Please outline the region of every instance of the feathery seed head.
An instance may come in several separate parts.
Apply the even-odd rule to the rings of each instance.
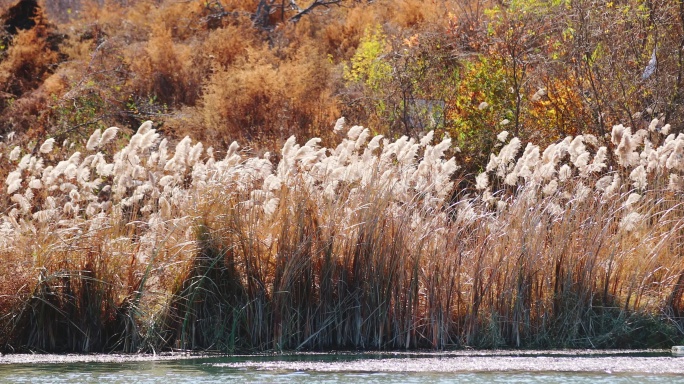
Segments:
[[[367,146],[367,152],[368,150],[371,154],[376,148],[377,150],[380,146],[380,141],[382,140],[383,136],[384,135],[377,135],[371,139]]]
[[[572,175],[572,170],[567,164],[563,164],[565,165],[562,165],[558,172],[558,177],[559,181],[563,182],[570,178]]]
[[[584,137],[581,135],[579,135],[573,139],[568,148],[568,152],[571,157],[571,162],[575,163],[578,156],[586,152],[586,147],[584,144]]]
[[[49,209],[47,210],[41,210],[37,211],[32,215],[33,219],[42,224],[47,222],[51,220],[54,215],[54,211]]]
[[[636,203],[640,200],[642,196],[640,194],[636,193],[631,193],[623,205],[625,207],[629,207]]]
[[[69,192],[69,196],[71,200],[72,201],[79,201],[80,199],[80,195],[77,189],[73,189]]]
[[[682,140],[678,137],[673,143],[670,149],[671,150],[670,155],[666,156],[665,167],[668,169],[681,169],[684,164],[684,140]],[[667,151],[663,151],[663,155],[667,155]]]
[[[161,177],[158,182],[159,186],[164,187],[175,185],[174,181],[175,182],[177,181],[175,176],[173,175],[166,175],[162,177]]]
[[[359,135],[355,142],[355,146],[354,147],[356,151],[360,150],[367,141],[370,136],[370,132],[368,128],[364,128]]]
[[[533,175],[536,181],[546,180],[550,180],[554,177],[556,173],[555,164],[551,163],[543,163],[539,166],[538,166]]]
[[[29,188],[38,190],[42,188],[42,184],[41,180],[36,178],[33,178],[29,181],[28,186]]]
[[[18,165],[18,169],[22,170],[26,170],[29,166],[32,156],[33,155],[27,154],[25,155],[24,155]]]
[[[333,132],[338,133],[342,131],[344,129],[345,119],[344,117],[340,117],[336,122],[333,129]]]
[[[621,229],[627,232],[631,232],[637,228],[639,224],[643,222],[644,216],[636,212],[630,212],[622,219],[619,225],[620,229]]]
[[[86,149],[89,151],[93,151],[97,149],[100,143],[101,139],[101,131],[100,129],[96,129],[91,135],[86,144]]]
[[[104,177],[108,177],[112,175],[113,173],[114,168],[114,164],[107,164],[105,160],[97,162],[96,171],[98,175]]]
[[[24,194],[23,196],[28,200],[26,201],[31,202],[35,196],[33,190],[29,188],[24,192]]]
[[[590,157],[590,153],[588,152],[584,152],[577,156],[573,164],[579,169],[581,173],[584,173],[585,169],[588,165]]]
[[[114,127],[108,127],[101,136],[100,140],[98,144],[98,148],[106,144],[115,138],[119,129],[120,128]]]
[[[191,139],[186,135],[176,146],[174,156],[172,160],[180,167],[184,167],[187,163],[187,159],[191,149]]]
[[[49,209],[55,209],[57,205],[57,202],[54,196],[48,196],[45,200],[45,206]]]
[[[272,191],[280,189],[282,185],[282,180],[275,175],[271,174],[264,179],[263,188],[264,190],[268,191]]]
[[[44,168],[44,162],[43,158],[35,156],[31,158],[28,168],[29,171],[35,174],[39,174]]]
[[[607,188],[608,188],[613,181],[613,176],[611,175],[606,175],[596,181],[596,189],[602,192],[605,192]]]
[[[323,140],[319,138],[312,138],[306,142],[304,146],[307,147],[314,149],[318,148],[319,143]]]
[[[522,156],[518,160],[514,169],[518,176],[521,177],[527,181],[531,178],[533,173],[532,170],[536,168],[540,161],[540,156],[539,147],[528,142]]]
[[[281,199],[273,197],[269,199],[262,204],[262,208],[266,216],[271,216],[276,210],[279,204],[280,200]]]
[[[645,141],[649,135],[648,131],[643,129],[639,129],[632,135],[632,139],[634,140],[636,146],[638,146],[644,143],[644,139]]]
[[[39,150],[41,153],[46,154],[50,153],[53,149],[54,144],[55,140],[54,138],[49,138],[42,144]]]
[[[434,131],[431,130],[420,139],[420,146],[424,147],[432,142],[434,135]]]
[[[501,132],[497,135],[497,140],[500,142],[505,142],[508,137],[509,134],[507,130],[506,132],[505,130]]]
[[[564,212],[564,211],[558,203],[551,201],[546,205],[546,211],[549,215],[554,216],[561,216]]]
[[[558,189],[558,183],[556,179],[552,179],[542,190],[543,195],[548,196],[555,194]]]
[[[652,132],[656,131],[656,129],[659,123],[659,119],[658,118],[654,118],[649,124],[648,131]]]
[[[604,145],[598,149],[593,161],[592,164],[596,169],[596,171],[600,171],[602,168],[606,167],[605,161],[607,160],[607,149]]]
[[[496,206],[497,212],[501,213],[502,212],[507,208],[508,204],[507,202],[501,200],[497,200],[496,202]]]
[[[347,135],[348,139],[354,141],[356,140],[364,129],[364,127],[360,126],[352,126],[348,132]]]
[[[19,146],[15,146],[9,155],[9,160],[11,161],[17,161],[21,153],[21,147]]]
[[[144,136],[144,134],[136,133],[131,137],[127,146],[128,150],[128,153],[134,153],[140,149],[142,149],[142,144]]]
[[[613,126],[611,134],[611,142],[615,145],[619,145],[622,140],[623,135],[626,129],[629,134],[629,128],[625,128],[622,124],[620,124],[618,125]]]
[[[536,102],[541,100],[542,98],[543,97],[547,95],[547,93],[546,89],[542,87],[543,88],[539,88],[532,97],[531,100]]]
[[[22,178],[21,171],[17,170],[16,171],[10,172],[7,177],[5,181],[6,185],[8,186],[7,190],[7,194],[10,195],[12,194],[21,188]]]
[[[159,198],[159,205],[161,216],[162,218],[166,219],[171,218],[171,205],[167,199],[163,196]]]
[[[159,135],[154,129],[150,129],[143,135],[140,144],[140,149],[145,150],[146,150],[153,146],[156,142],[159,137]]]
[[[65,193],[69,193],[73,190],[76,190],[77,188],[74,184],[67,182],[63,182],[59,187],[60,190]]]
[[[595,147],[598,147],[599,144],[598,139],[595,135],[591,134],[584,134],[584,141],[588,144],[589,144]]]
[[[153,122],[149,120],[144,122],[143,122],[137,131],[137,134],[144,135],[148,133],[151,129],[153,125]]]
[[[75,152],[69,157],[68,162],[74,165],[78,165],[80,163],[80,159],[81,153],[79,152]]]
[[[155,153],[157,156],[157,166],[161,168],[164,168],[168,159],[168,141],[165,137],[160,143],[156,152]]]
[[[556,164],[560,157],[559,149],[558,151],[558,146],[555,144],[550,144],[543,152],[541,161],[545,164],[551,164],[555,167]]]
[[[200,159],[201,156],[203,152],[203,146],[201,142],[197,142],[194,146],[192,146],[190,150],[189,150],[187,162],[188,166],[192,166],[196,164]]]
[[[634,187],[641,190],[645,189],[647,185],[647,174],[645,169],[643,165],[640,165],[634,169],[630,174],[630,178],[633,182]]]
[[[509,143],[502,148],[500,152],[498,157],[500,158],[500,164],[505,165],[513,161],[517,154],[521,146],[521,142],[519,138],[515,137],[509,141]]]
[[[639,161],[639,155],[636,151],[635,153],[636,145],[629,131],[629,128],[626,128],[623,133],[620,143],[617,148],[616,152],[618,159],[619,164],[625,167],[630,167],[636,165]]]
[[[669,178],[668,189],[674,192],[678,192],[683,190],[684,188],[684,178],[683,178],[678,175],[673,173],[669,175]]]
[[[30,210],[31,206],[30,202],[26,199],[26,197],[20,194],[15,194],[9,199],[13,202],[19,205],[19,209],[22,214],[27,214]]]
[[[592,191],[591,192],[591,188],[587,187],[584,183],[580,182],[578,182],[575,188],[574,197],[575,201],[581,202],[585,200],[589,195]]]
[[[504,181],[505,184],[510,186],[514,186],[517,184],[518,180],[518,173],[515,169],[505,176]]]
[[[487,173],[485,172],[481,172],[476,178],[476,189],[479,190],[483,190],[489,187],[489,178]]]
[[[490,172],[498,168],[498,167],[500,163],[498,156],[497,156],[492,153],[490,155],[490,159],[485,169],[485,172]]]
[[[290,160],[296,153],[299,147],[296,143],[296,139],[295,136],[290,136],[286,142],[285,143],[281,151],[283,159],[284,160]]]
[[[66,202],[63,208],[63,213],[68,216],[74,216],[78,214],[79,208],[78,204],[75,204],[71,202]]]
[[[477,215],[471,203],[464,200],[459,203],[459,207],[457,210],[457,215],[456,222],[462,225],[466,225],[471,223],[475,221],[477,217]]]
[[[86,208],[85,213],[87,217],[91,217],[95,216],[98,212],[100,208],[100,204],[93,202],[92,202],[88,204]]]
[[[619,175],[615,174],[610,185],[605,188],[604,192],[608,195],[612,195],[618,192],[621,186],[621,179]]]
[[[445,136],[441,142],[434,147],[434,159],[437,160],[443,158],[444,154],[451,146],[452,141],[451,140],[449,136]]]

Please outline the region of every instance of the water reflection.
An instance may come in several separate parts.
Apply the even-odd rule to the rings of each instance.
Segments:
[[[109,362],[98,361],[87,361],[89,357],[68,359],[64,362],[47,363],[37,359],[18,364],[0,364],[0,382],[7,383],[222,383],[230,382],[249,383],[331,383],[352,382],[375,383],[647,383],[684,383],[684,358],[673,358],[661,351],[651,351],[628,354],[619,352],[599,354],[592,352],[567,351],[534,353],[522,352],[459,352],[447,354],[421,353],[339,354],[306,354],[210,357],[161,360],[129,361],[119,358]]]

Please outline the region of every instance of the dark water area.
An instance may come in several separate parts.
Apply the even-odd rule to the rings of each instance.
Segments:
[[[381,383],[661,383],[684,383],[684,358],[673,358],[668,351],[515,351],[463,351],[450,353],[319,353],[230,356],[156,355],[11,355],[0,357],[0,382],[5,383],[235,383],[336,383],[346,382]]]

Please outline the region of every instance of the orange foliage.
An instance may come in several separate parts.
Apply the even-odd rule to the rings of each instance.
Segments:
[[[181,105],[193,105],[199,96],[201,84],[200,74],[194,72],[195,64],[193,58],[192,47],[185,44],[174,42],[171,29],[161,25],[154,26],[148,41],[142,46],[127,51],[127,60],[134,75],[129,84],[131,90],[140,95],[150,95],[157,98],[160,103],[176,106]]]
[[[304,46],[285,59],[274,57],[267,49],[250,51],[238,64],[239,70],[217,67],[205,89],[201,110],[206,133],[201,134],[215,142],[227,145],[234,139],[238,138],[252,142],[262,142],[291,135],[296,133],[304,136],[322,134],[321,128],[326,129],[337,115],[334,100],[328,90],[331,67],[316,51],[314,47]],[[297,131],[293,131],[291,127],[297,127]],[[320,121],[323,126],[316,126]],[[280,62],[276,67],[275,61]]]

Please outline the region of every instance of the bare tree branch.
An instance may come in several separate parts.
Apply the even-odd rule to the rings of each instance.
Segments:
[[[344,0],[316,0],[310,5],[303,9],[297,5],[295,0],[290,0],[291,6],[298,12],[288,20],[292,22],[297,22],[302,17],[312,11],[316,8],[321,6],[328,7],[331,5],[337,5],[341,4]]]
[[[249,14],[253,22],[254,26],[264,30],[269,30],[269,16],[279,11],[282,12],[284,22],[285,9],[289,8],[296,13],[286,21],[296,23],[304,16],[310,13],[315,9],[321,6],[326,7],[333,5],[340,5],[346,0],[316,0],[309,5],[303,8],[298,5],[296,0],[284,0],[278,4],[278,0],[260,0],[257,4],[257,8],[253,13]],[[226,16],[232,16],[237,17],[241,15],[237,12],[227,12],[219,1],[215,0],[211,2],[207,2],[206,8],[213,12],[206,18],[211,19],[220,19]]]

